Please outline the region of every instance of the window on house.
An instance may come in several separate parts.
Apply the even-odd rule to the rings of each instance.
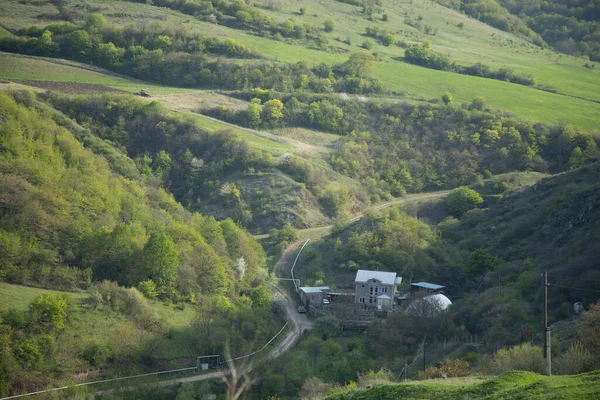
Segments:
[[[359,298],[359,303],[365,303],[365,298]]]
[[[387,287],[383,287],[382,289],[382,293],[387,293],[388,292],[388,288]]]
[[[375,288],[375,293],[378,293],[378,289],[380,288],[376,287]]]

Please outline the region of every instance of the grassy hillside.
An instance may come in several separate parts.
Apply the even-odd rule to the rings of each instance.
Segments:
[[[102,12],[109,20],[122,24],[137,21],[152,21],[155,17],[168,26],[185,26],[193,32],[232,38],[282,62],[293,62],[304,60],[315,64],[319,62],[335,63],[345,60],[350,52],[358,51],[365,38],[365,27],[376,26],[393,34],[395,39],[410,42],[425,38],[433,42],[434,50],[448,54],[459,63],[469,64],[482,62],[496,68],[506,66],[518,72],[530,73],[541,86],[552,87],[564,95],[543,92],[537,89],[508,83],[436,71],[410,65],[395,59],[403,56],[403,49],[395,45],[390,46],[376,45],[375,51],[379,58],[372,75],[382,80],[387,88],[401,94],[407,99],[428,100],[439,97],[447,90],[451,90],[458,101],[469,101],[479,95],[485,96],[492,106],[535,120],[548,122],[563,121],[588,130],[596,129],[597,122],[596,116],[600,114],[598,69],[583,68],[584,61],[539,49],[511,34],[503,32],[426,0],[420,0],[409,4],[402,2],[387,2],[384,6],[388,21],[384,22],[378,13],[371,22],[361,13],[359,7],[333,1],[326,3],[307,1],[296,3],[280,3],[274,10],[261,8],[261,12],[280,21],[292,18],[301,23],[310,23],[319,28],[328,17],[337,23],[332,33],[323,33],[329,42],[328,46],[337,50],[319,50],[302,41],[288,40],[278,41],[271,38],[249,35],[245,31],[194,19],[178,12],[136,3],[120,2],[89,3],[89,8]],[[20,17],[0,21],[7,28],[16,29],[33,22],[44,24],[44,20],[38,20],[31,7],[12,0],[3,5],[6,11],[13,11]],[[436,35],[423,33],[425,25],[436,31]],[[419,21],[420,31],[405,22]],[[351,45],[336,41],[336,36],[343,40],[350,38]],[[76,9],[74,2],[65,4],[65,9]],[[308,10],[305,15],[298,15],[300,6]]]
[[[344,393],[337,394],[326,397],[327,400],[376,400],[380,400],[404,398],[423,399],[462,399],[466,398],[493,399],[499,398],[506,399],[536,399],[561,398],[596,399],[600,394],[600,372],[596,371],[584,374],[571,376],[555,376],[549,377],[527,372],[510,372],[495,378],[485,380],[469,378],[458,378],[401,384],[377,386],[366,390],[350,390]]]

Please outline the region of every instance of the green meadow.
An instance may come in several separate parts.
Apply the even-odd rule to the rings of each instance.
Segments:
[[[395,99],[410,101],[427,101],[439,98],[446,91],[451,91],[457,102],[468,102],[479,96],[485,97],[489,105],[528,119],[551,123],[562,122],[588,131],[598,129],[600,110],[600,68],[585,68],[586,60],[541,49],[516,36],[496,29],[428,0],[414,0],[409,3],[397,0],[384,1],[382,13],[375,13],[372,22],[363,16],[359,7],[334,1],[324,2],[305,0],[290,2],[256,2],[263,13],[281,21],[289,18],[321,27],[327,18],[335,21],[334,31],[326,34],[330,47],[321,51],[311,42],[292,40],[279,41],[196,19],[172,10],[136,3],[106,0],[87,1],[88,6],[103,13],[108,20],[119,24],[160,22],[175,27],[185,26],[190,30],[210,36],[230,37],[258,50],[266,57],[281,62],[337,63],[345,61],[352,52],[363,50],[360,46],[365,39],[365,28],[374,26],[392,33],[396,39],[410,44],[426,39],[433,43],[433,50],[450,55],[458,64],[469,65],[480,62],[494,68],[509,67],[520,73],[530,73],[540,86],[552,88],[558,94],[510,83],[428,69],[411,65],[402,61],[404,50],[397,45],[385,46],[378,44],[371,50],[378,57],[372,75],[384,82],[384,86],[395,93]],[[43,25],[49,21],[36,19],[41,11],[30,5],[11,0],[0,4],[0,25],[12,30],[34,22]],[[1,79],[67,79],[58,71],[41,70],[36,74],[34,65],[19,67],[25,71],[15,72],[15,66],[0,59]],[[97,83],[128,91],[138,91],[141,83],[116,76],[101,78],[87,72],[74,74],[68,79]],[[184,89],[170,88],[142,83],[157,93],[181,93]],[[404,22],[419,20],[422,26],[428,25],[435,34],[426,34]],[[78,1],[68,1],[68,6],[75,7]],[[308,9],[305,15],[300,15],[300,7]],[[388,22],[382,21],[383,12],[388,15]],[[341,43],[348,38],[352,44]]]

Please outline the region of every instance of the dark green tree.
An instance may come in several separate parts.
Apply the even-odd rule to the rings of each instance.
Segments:
[[[177,276],[177,270],[179,263],[177,251],[173,242],[165,233],[161,232],[152,234],[144,247],[143,254],[143,263],[144,275],[150,278],[156,283],[157,289],[162,295],[168,295],[173,292]]]
[[[476,192],[476,191],[465,186],[461,186],[450,193],[447,197],[446,202],[449,212],[454,216],[460,217],[461,216],[468,211],[481,205],[484,201],[480,194]]]

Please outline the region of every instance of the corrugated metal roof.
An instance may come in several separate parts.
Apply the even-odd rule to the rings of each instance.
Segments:
[[[304,292],[305,293],[321,293],[321,292],[330,290],[330,288],[325,286],[322,286],[318,287],[300,287],[300,290]]]
[[[429,289],[434,290],[438,290],[444,288],[445,286],[424,282],[420,282],[416,283],[413,283],[412,286],[414,286]]]
[[[396,273],[390,272],[378,271],[358,270],[356,275],[355,282],[358,283],[365,283],[369,280],[376,279],[380,281],[384,284],[390,285],[394,285],[396,280]]]

